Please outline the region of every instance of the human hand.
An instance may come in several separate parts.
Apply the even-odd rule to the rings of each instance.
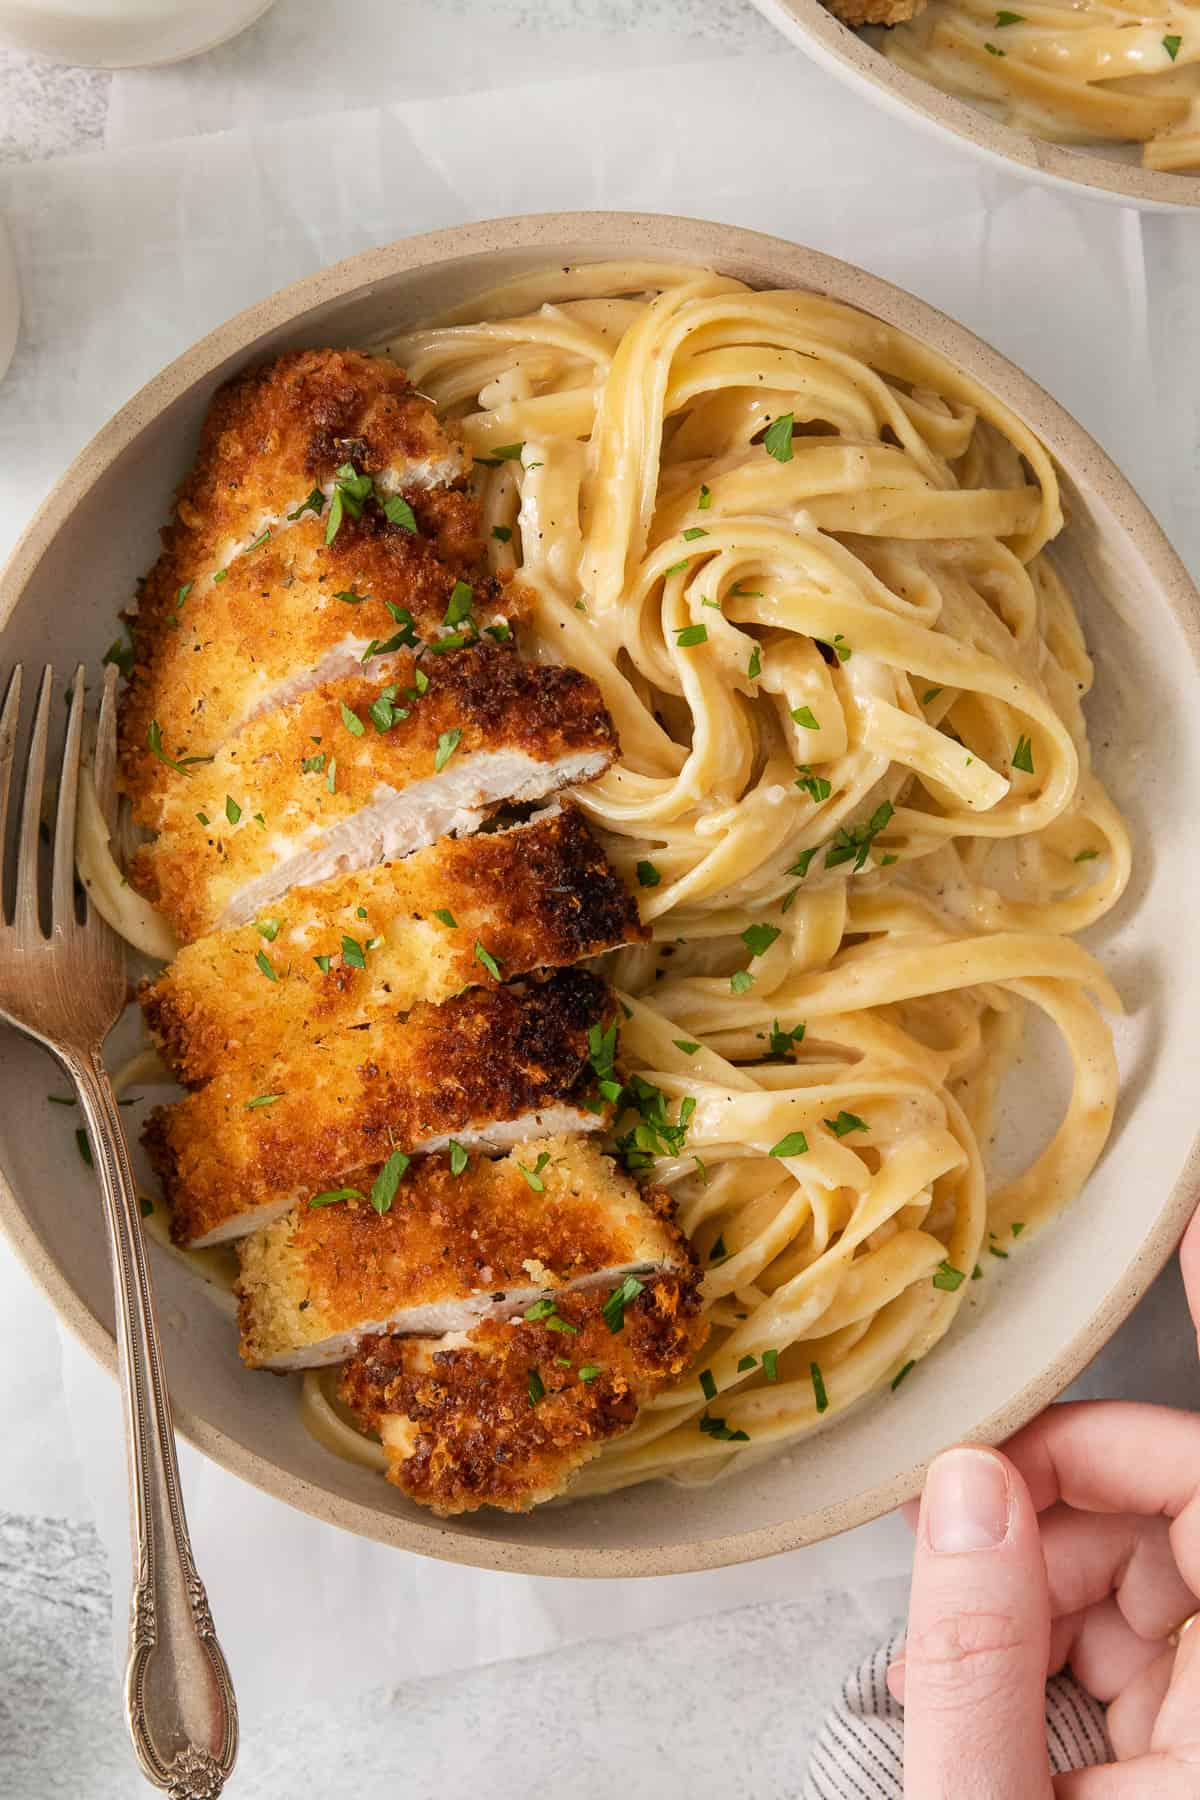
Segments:
[[[1162,1408],[1106,1402],[1054,1406],[998,1452],[969,1446],[946,1452],[932,1467],[920,1508],[907,1644],[888,1684],[905,1706],[905,1800],[1200,1800],[1200,1625],[1173,1644],[1172,1634],[1200,1605],[1200,1418]],[[1046,1745],[1044,1680],[1068,1662],[1080,1683],[1109,1707],[1108,1728],[1116,1763],[1051,1778]],[[1194,1319],[1200,1325],[1200,1224],[1193,1222],[1181,1254]]]

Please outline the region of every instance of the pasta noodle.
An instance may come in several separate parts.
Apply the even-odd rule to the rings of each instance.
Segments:
[[[980,0],[934,0],[917,16],[890,29],[865,34],[888,58],[947,92],[981,103],[1015,127],[1060,143],[1140,142],[1144,167],[1165,172],[1200,172],[1200,7],[1191,0],[1083,0],[1082,5],[1030,4],[1019,11],[999,9]]]
[[[595,1493],[656,1476],[705,1481],[823,1426],[918,1363],[950,1327],[991,1251],[1005,1257],[1084,1184],[1110,1129],[1118,1079],[1110,1034],[1097,1009],[1120,1004],[1101,968],[1072,938],[1115,905],[1131,872],[1128,834],[1091,767],[1082,703],[1093,674],[1071,600],[1046,549],[1063,523],[1053,462],[1039,441],[987,391],[935,352],[856,309],[807,292],[759,292],[704,270],[620,263],[563,269],[512,284],[447,321],[382,345],[460,429],[475,455],[493,568],[517,570],[536,598],[525,654],[578,666],[598,681],[620,736],[620,760],[577,798],[640,901],[653,941],[601,959],[624,1007],[619,1060],[665,1098],[666,1135],[648,1114],[619,1140],[625,1157],[670,1192],[704,1271],[705,1365],[647,1404],[633,1428],[587,1467],[572,1492]],[[1053,1023],[1071,1056],[1073,1085],[1061,1122],[1025,1170],[1004,1184],[989,1180],[984,1158],[995,1101],[1032,1009]],[[327,1447],[377,1466],[383,1453],[353,1431],[314,1372],[303,1383],[304,1422]],[[142,944],[152,929],[92,824],[82,858]]]

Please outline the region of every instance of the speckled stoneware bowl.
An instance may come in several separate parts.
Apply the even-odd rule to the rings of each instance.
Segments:
[[[954,1332],[905,1383],[788,1452],[707,1488],[649,1485],[516,1518],[489,1513],[443,1523],[410,1504],[375,1474],[329,1456],[300,1427],[294,1382],[249,1374],[239,1365],[231,1323],[176,1260],[155,1254],[167,1362],[180,1431],[246,1480],[331,1523],[436,1557],[559,1576],[659,1574],[748,1560],[820,1539],[876,1516],[917,1492],[928,1457],[954,1439],[1002,1440],[1059,1393],[1122,1322],[1167,1259],[1200,1193],[1194,1073],[1200,1062],[1200,975],[1188,954],[1200,881],[1200,834],[1179,828],[1184,797],[1200,792],[1200,599],[1152,518],[1099,447],[1035,384],[979,340],[918,300],[848,265],[785,242],[717,225],[650,216],[569,213],[471,225],[375,249],[282,291],[211,334],[143,389],[90,444],[44,504],[0,580],[0,662],[97,659],[113,636],[113,615],[153,557],[175,484],[192,460],[200,422],[216,386],[248,362],[294,346],[354,343],[428,318],[524,271],[622,256],[706,264],[758,287],[807,287],[860,307],[944,352],[1002,397],[1049,444],[1062,470],[1071,523],[1059,543],[1099,667],[1091,714],[1098,764],[1132,823],[1137,856],[1134,887],[1095,945],[1131,1007],[1117,1031],[1125,1079],[1112,1143],[1084,1195],[1050,1228],[975,1287]],[[71,1115],[44,1102],[58,1081],[46,1057],[12,1036],[0,1036],[0,1217],[50,1302],[100,1359],[114,1364],[107,1258],[98,1203],[75,1152]],[[1032,1043],[998,1133],[1008,1147],[1028,1142],[1046,1093],[1062,1076],[1056,1048]]]
[[[980,106],[944,93],[931,83],[900,68],[836,18],[820,0],[752,0],[760,12],[802,50],[873,103],[944,139],[951,139],[992,164],[1052,186],[1091,193],[1094,197],[1147,210],[1174,211],[1200,206],[1200,175],[1165,173],[1142,167],[1139,146],[1063,146],[999,122]]]

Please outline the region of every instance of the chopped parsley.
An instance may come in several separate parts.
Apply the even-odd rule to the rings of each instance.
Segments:
[[[210,823],[209,815],[202,811],[197,811],[195,815],[196,819],[200,822],[203,827],[207,827]]]
[[[392,524],[414,536],[417,531],[416,517],[411,506],[402,496],[394,495],[382,502],[382,509],[385,517]]]
[[[118,637],[109,647],[102,660],[103,664],[117,667],[121,674],[127,679],[131,674],[134,662],[134,653],[132,647],[125,644],[122,638]]]
[[[498,981],[502,979],[500,968],[496,960],[478,939],[474,947],[474,956],[494,979]]]
[[[486,466],[496,466],[505,461],[520,461],[525,447],[524,441],[496,448],[489,457],[477,456],[475,461]]]
[[[767,453],[780,463],[787,463],[793,459],[793,445],[794,413],[789,411],[772,422],[765,434],[763,442]]]
[[[589,1383],[597,1378],[602,1372],[600,1365],[589,1364],[581,1366],[578,1372],[581,1382]]]
[[[157,759],[173,771],[182,775],[189,776],[191,772],[190,765],[213,760],[209,758],[200,757],[182,758],[175,761],[164,752],[161,728],[158,721],[155,719],[150,722],[147,733],[148,746]]]
[[[829,1403],[825,1384],[819,1364],[814,1361],[810,1363],[810,1376],[813,1388],[817,1414],[822,1414],[828,1409]]]
[[[326,787],[329,794],[334,794],[336,790],[337,757],[330,757],[326,778]]]
[[[1100,853],[1096,848],[1088,848],[1077,853],[1073,860],[1077,863],[1081,863],[1096,859]]]
[[[531,1168],[519,1163],[516,1165],[530,1188],[536,1192],[543,1192],[545,1188],[545,1183],[542,1177],[542,1172],[550,1161],[550,1154],[546,1150],[538,1154],[535,1164]]]
[[[681,560],[671,565],[663,571],[663,578],[665,579],[681,572],[688,568],[690,561],[690,557],[686,557]]]
[[[319,487],[315,487],[297,509],[287,515],[288,522],[297,522],[309,509],[318,515],[323,511],[325,502],[325,495]]]
[[[610,1332],[614,1335],[619,1334],[624,1328],[626,1308],[638,1298],[644,1290],[644,1284],[632,1275],[628,1275],[610,1295],[602,1307],[602,1314]]]
[[[1022,735],[1018,740],[1012,756],[1012,767],[1030,774],[1034,774],[1034,767],[1030,737]]]
[[[530,1407],[535,1406],[545,1397],[545,1386],[537,1369],[531,1368],[528,1372],[528,1395]]]
[[[251,1110],[271,1106],[284,1096],[280,1093],[258,1095],[246,1103],[246,1109]]]
[[[985,42],[984,47],[985,51],[996,57],[1003,57],[1007,53],[990,42]]]
[[[685,541],[691,542],[708,535],[707,529],[700,527],[688,527],[681,534]]]
[[[1010,1226],[1011,1235],[1015,1238],[1019,1237],[1025,1228],[1024,1222],[1013,1222]]]
[[[687,1056],[693,1056],[699,1051],[701,1047],[699,1043],[695,1041],[684,1039],[673,1040],[674,1046]]]
[[[995,23],[997,28],[1003,28],[1024,21],[1024,15],[1005,10],[1001,10],[996,12]]]
[[[280,920],[273,918],[265,918],[255,922],[255,929],[261,936],[269,942],[273,942],[278,935],[280,928]]]
[[[329,1190],[324,1190],[312,1196],[309,1201],[310,1208],[324,1207],[354,1199],[362,1200],[366,1197],[359,1188],[347,1186]]]
[[[700,623],[677,629],[676,634],[676,643],[678,647],[689,648],[705,643],[709,637],[706,624]]]
[[[748,1372],[757,1366],[757,1357],[751,1354],[747,1354],[740,1358],[737,1365],[737,1371],[739,1374]]]
[[[397,723],[409,717],[409,709],[396,707],[394,703],[398,689],[395,684],[389,684],[382,689],[376,699],[369,704],[368,713],[377,732],[382,734],[389,730]]]
[[[716,1398],[718,1390],[710,1369],[704,1369],[698,1376],[699,1384],[706,1401],[710,1401]]]
[[[803,1022],[789,1029],[781,1029],[777,1018],[773,1022],[769,1040],[769,1052],[772,1056],[785,1057],[791,1054],[793,1046],[802,1042],[805,1035],[806,1026]]]
[[[818,853],[820,846],[818,845],[802,851],[794,864],[786,872],[803,878],[806,876],[812,861]]]
[[[265,950],[261,949],[256,954],[255,961],[261,973],[273,983],[278,981],[278,976]]]
[[[801,765],[794,784],[803,791],[808,793],[815,803],[820,804],[832,795],[832,784],[827,778],[815,775],[809,765]]]
[[[396,1148],[390,1154],[372,1185],[370,1197],[373,1208],[380,1216],[390,1210],[400,1181],[407,1170],[411,1161],[410,1157]]]
[[[781,935],[780,928],[768,923],[758,923],[748,927],[739,935],[753,958],[764,954]]]
[[[438,738],[434,765],[435,771],[440,772],[447,764],[461,740],[462,736],[462,728],[454,728],[440,734]]]
[[[452,588],[443,622],[449,626],[457,625],[470,617],[474,601],[474,590],[465,580],[457,579]]]
[[[1008,1260],[1009,1256],[1009,1252],[992,1243],[988,1245],[989,1253],[998,1258],[1004,1260]]]
[[[88,1168],[94,1168],[94,1160],[86,1130],[82,1128],[77,1128],[74,1134],[77,1147],[80,1157]]]
[[[327,974],[330,972],[332,964],[332,956],[329,954],[319,954],[314,956],[313,961],[322,973]]]
[[[952,1292],[957,1290],[962,1284],[966,1278],[965,1273],[951,1265],[948,1260],[943,1259],[932,1277],[932,1283],[934,1287],[944,1291]]]
[[[845,1110],[840,1110],[835,1119],[826,1119],[822,1122],[836,1137],[841,1138],[854,1132],[870,1130],[868,1125],[858,1116]]]
[[[892,817],[894,809],[890,801],[883,801],[865,824],[849,829],[840,829],[825,854],[825,868],[831,868],[852,860],[855,872],[865,868],[874,839],[886,828]]]
[[[1163,37],[1162,44],[1172,62],[1176,60],[1183,38],[1179,35],[1172,34]]]
[[[754,977],[747,968],[735,972],[730,979],[730,990],[735,994],[742,994],[748,992],[753,985]]]
[[[346,516],[356,519],[361,517],[366,500],[373,494],[374,484],[371,476],[357,473],[351,462],[338,466],[326,527],[325,542],[327,546],[333,543]]]
[[[910,1360],[900,1369],[890,1384],[892,1392],[896,1390],[916,1365],[915,1360]]]
[[[747,669],[747,675],[750,680],[756,680],[760,677],[762,668],[761,651],[757,644],[751,654]]]
[[[469,1163],[469,1155],[465,1148],[455,1139],[450,1139],[448,1145],[450,1174],[456,1178],[464,1173]]]
[[[457,929],[457,922],[451,910],[447,908],[438,908],[433,910],[433,916],[446,926],[453,929]]]
[[[749,1442],[749,1435],[743,1430],[731,1430],[725,1419],[713,1417],[705,1410],[698,1422],[700,1431],[706,1435],[721,1441],[738,1442]]]
[[[227,793],[224,807],[226,818],[231,825],[237,825],[242,815],[242,807]]]
[[[643,887],[653,888],[661,883],[661,873],[655,865],[649,860],[640,860],[636,866],[636,873],[639,884]]]
[[[365,732],[365,725],[358,715],[343,701],[339,703],[342,721],[346,728],[353,736],[362,737]]]
[[[816,730],[820,728],[819,723],[811,709],[807,706],[801,706],[791,710],[790,715],[793,721],[806,730]]]
[[[768,1349],[762,1353],[762,1367],[765,1378],[768,1383],[775,1383],[777,1379],[777,1371],[778,1349]]]
[[[343,960],[348,966],[363,969],[367,966],[364,946],[354,938],[343,934],[341,941],[341,947]]]
[[[327,759],[325,753],[319,753],[302,759],[300,766],[302,773],[323,772]]]
[[[787,1134],[770,1149],[769,1156],[783,1158],[795,1157],[808,1153],[809,1148],[805,1131],[798,1130]]]
[[[718,1235],[709,1252],[709,1261],[714,1264],[726,1260],[729,1254],[722,1234]]]
[[[368,596],[359,594],[351,589],[336,592],[333,597],[339,601],[350,604],[363,604]]]
[[[271,539],[271,529],[265,529],[253,542],[246,546],[242,554],[248,554],[256,550],[261,547]]]
[[[635,1108],[640,1120],[631,1130],[617,1139],[616,1148],[624,1166],[631,1170],[647,1169],[655,1155],[677,1156],[682,1153],[686,1139],[687,1128],[696,1105],[695,1099],[689,1095],[680,1102],[677,1120],[672,1122],[667,1111],[667,1100],[662,1090],[635,1073],[623,1091],[611,1077],[601,1079],[599,1085],[602,1097]]]
[[[502,525],[498,525],[493,527],[491,532],[492,538],[501,543],[509,543],[512,537],[512,532],[511,528]]]
[[[927,690],[922,697],[922,705],[928,705],[944,691],[943,687],[939,686],[935,686]]]
[[[711,492],[707,485],[701,485],[697,502],[697,510],[708,510],[711,506],[712,497]]]

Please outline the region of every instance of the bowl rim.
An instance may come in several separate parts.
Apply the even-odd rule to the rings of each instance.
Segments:
[[[719,267],[735,260],[743,279],[822,292],[875,315],[936,347],[996,393],[1072,468],[1102,482],[1123,529],[1153,574],[1200,668],[1200,596],[1157,522],[1113,461],[1056,400],[991,346],[929,304],[853,265],[780,238],[710,222],[654,213],[571,212],[521,215],[451,227],[366,250],[312,274],[258,301],[201,338],[133,395],[78,454],[36,511],[0,573],[0,633],[33,573],[82,495],[166,408],[231,357],[250,350],[260,337],[389,277],[455,259],[546,246],[584,261],[613,256],[616,243],[628,253]],[[670,1547],[554,1547],[453,1532],[432,1516],[409,1519],[333,1493],[316,1483],[289,1473],[188,1409],[177,1408],[174,1423],[183,1437],[232,1473],[311,1516],[375,1540],[443,1560],[508,1572],[565,1577],[625,1577],[692,1572],[754,1560],[803,1547],[874,1519],[919,1493],[928,1464],[926,1459],[835,1504],[771,1524]],[[965,1435],[980,1443],[1001,1443],[1058,1396],[1121,1325],[1169,1259],[1200,1198],[1200,1130],[1175,1183],[1123,1275],[1059,1356]],[[110,1373],[116,1370],[115,1340],[47,1251],[16,1193],[0,1170],[0,1226],[61,1319]]]
[[[823,0],[752,0],[757,9],[785,35],[837,77],[860,91],[867,85],[873,99],[928,133],[950,134],[987,159],[1007,165],[1014,174],[1023,170],[1044,183],[1090,194],[1095,198],[1152,210],[1178,210],[1200,207],[1200,175],[1172,173],[1114,161],[1091,148],[1062,145],[994,119],[979,107],[945,93],[930,82],[895,65],[829,11]]]

